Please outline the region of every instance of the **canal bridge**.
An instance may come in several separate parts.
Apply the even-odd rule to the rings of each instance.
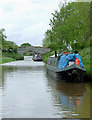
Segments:
[[[18,53],[22,55],[27,52],[39,54],[41,54],[41,55],[46,53],[50,51],[50,48],[41,47],[37,46],[36,47],[34,46],[31,46],[27,47],[19,47],[18,49]]]

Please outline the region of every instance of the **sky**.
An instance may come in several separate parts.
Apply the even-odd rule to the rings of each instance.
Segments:
[[[33,46],[42,46],[42,40],[44,39],[45,35],[45,33],[50,26],[49,27],[50,20],[52,17],[51,13],[54,13],[55,10],[59,10],[59,3],[62,2],[62,5],[65,1],[67,2],[71,0],[0,0],[0,29],[3,28],[5,28],[5,34],[7,37],[7,39],[5,40],[13,41],[19,46],[24,43],[29,43]]]

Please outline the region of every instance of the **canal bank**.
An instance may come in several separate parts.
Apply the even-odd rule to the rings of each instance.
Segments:
[[[90,118],[90,113],[89,115],[90,109],[90,86],[88,82],[78,83],[69,83],[59,82],[54,80],[49,76],[46,74],[46,70],[45,65],[43,62],[35,62],[26,58],[25,59],[24,61],[15,61],[10,63],[6,63],[2,65],[2,72],[3,70],[2,77],[3,105],[3,118],[80,118],[80,114],[81,114],[81,118]],[[83,114],[81,113],[85,113],[85,117]],[[85,105],[86,102],[86,107]]]
[[[9,52],[11,53],[7,52],[2,52],[0,49],[0,64],[6,63],[19,60],[23,60],[25,58],[23,56],[18,54],[19,53]]]

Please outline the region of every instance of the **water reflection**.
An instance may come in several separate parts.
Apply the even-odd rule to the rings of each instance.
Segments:
[[[39,62],[37,67],[37,62],[35,67],[35,65],[25,67],[26,66],[17,67],[19,66],[3,66],[3,102],[3,118],[39,118],[52,118],[59,117],[54,114],[58,112],[57,111],[54,107],[51,100],[51,95],[47,92],[48,90],[47,84],[47,80],[45,77],[45,71],[44,64],[40,66],[38,65],[40,64]]]
[[[65,115],[65,117],[70,118],[74,116],[78,116],[77,112],[75,111],[81,110],[81,107],[83,103],[84,98],[86,91],[86,84],[84,83],[67,83],[54,80],[49,76],[47,76],[48,78],[48,85],[51,89],[52,94],[54,98],[53,97],[54,101],[54,105],[59,109],[59,113],[56,114],[61,114],[60,110],[61,112],[62,110]],[[88,102],[87,104],[89,104]],[[88,109],[90,109],[89,107]]]
[[[2,117],[2,67],[0,65],[0,120]]]
[[[78,110],[85,112],[84,107],[85,109],[85,102],[86,100],[86,105],[88,105],[90,101],[85,99],[89,92],[88,89],[90,88],[88,85],[88,83],[68,83],[57,81],[56,81],[46,74],[46,70],[45,66],[43,62],[39,63],[31,61],[18,61],[20,62],[15,62],[9,63],[3,66],[2,80],[3,92],[3,117],[6,118],[72,118],[79,115]],[[88,114],[84,114],[88,117],[89,117]]]

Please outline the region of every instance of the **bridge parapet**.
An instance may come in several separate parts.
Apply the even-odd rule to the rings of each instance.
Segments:
[[[19,47],[18,49],[18,53],[22,55],[26,52],[30,51],[31,52],[35,53],[39,54],[37,53],[41,54],[41,55],[50,51],[50,48],[38,47],[31,46],[29,47]]]

